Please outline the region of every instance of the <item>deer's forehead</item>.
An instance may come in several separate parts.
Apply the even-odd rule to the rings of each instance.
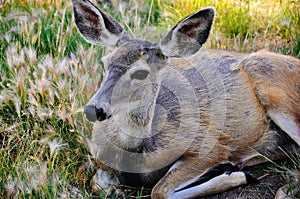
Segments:
[[[107,66],[110,68],[112,65],[116,65],[126,67],[128,67],[141,58],[143,50],[146,49],[154,49],[158,48],[158,45],[156,44],[151,43],[147,41],[136,40],[132,40],[132,41],[127,42],[118,47],[102,58],[102,62]]]

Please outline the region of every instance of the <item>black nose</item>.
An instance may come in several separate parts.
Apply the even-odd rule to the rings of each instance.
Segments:
[[[85,117],[90,121],[95,122],[96,120],[101,121],[105,120],[107,115],[102,108],[98,108],[94,106],[85,106],[84,109]]]

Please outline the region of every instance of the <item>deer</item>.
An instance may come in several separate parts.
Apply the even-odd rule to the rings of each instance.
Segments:
[[[73,0],[74,17],[77,28],[84,39],[91,44],[105,46],[109,52],[100,60],[103,67],[103,80],[99,89],[84,107],[85,118],[94,123],[92,137],[89,146],[90,151],[97,161],[97,170],[92,179],[93,187],[108,190],[110,186],[125,185],[139,187],[152,187],[151,198],[193,198],[222,192],[234,187],[257,181],[251,174],[241,169],[245,166],[250,166],[266,161],[265,157],[272,160],[282,157],[282,148],[287,150],[298,149],[300,145],[300,60],[293,57],[274,53],[264,50],[248,54],[228,51],[204,49],[203,45],[208,39],[216,14],[215,8],[211,7],[204,8],[182,19],[158,43],[134,38],[110,15],[100,9],[88,0]]]

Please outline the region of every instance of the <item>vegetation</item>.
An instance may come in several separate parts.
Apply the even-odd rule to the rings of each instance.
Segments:
[[[81,37],[76,30],[72,16],[71,1],[51,0],[44,1],[34,0],[13,0],[0,3],[0,143],[0,197],[39,198],[83,198],[92,196],[89,185],[89,181],[94,171],[94,164],[87,148],[91,134],[91,124],[84,119],[83,112],[83,106],[91,97],[100,86],[102,76],[99,61],[105,50],[100,47],[87,44]],[[100,7],[115,16],[134,37],[147,38],[155,41],[181,18],[205,6],[215,6],[218,14],[212,34],[206,47],[249,52],[265,48],[269,50],[291,55],[300,58],[300,5],[298,0],[282,0],[278,1],[262,0],[233,1],[229,0],[220,1],[188,0],[179,1],[153,0],[144,0],[136,1],[130,0],[125,2],[102,3]]]
[[[188,13],[193,13],[194,11],[207,6],[212,6],[216,7],[217,15],[213,30],[208,47],[247,52],[251,52],[263,49],[267,49],[285,54],[289,54],[300,58],[300,42],[299,38],[300,32],[300,18],[299,16],[300,4],[298,0],[277,0],[273,1],[267,0],[241,0],[237,1],[227,0],[220,1],[214,0],[203,1],[197,0],[190,0],[176,1],[176,0],[169,3],[166,1],[162,2],[162,15],[165,16],[163,24],[174,24],[179,18],[183,18]]]

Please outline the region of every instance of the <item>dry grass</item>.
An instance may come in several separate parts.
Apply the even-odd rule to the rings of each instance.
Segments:
[[[7,50],[7,60],[10,77],[2,75],[3,87],[0,100],[1,106],[0,112],[2,116],[0,120],[1,132],[1,170],[3,179],[2,189],[5,188],[8,195],[13,194],[19,196],[25,195],[47,197],[47,194],[58,196],[67,191],[76,184],[85,187],[92,164],[86,148],[86,136],[91,129],[89,123],[83,118],[82,107],[93,94],[99,86],[101,78],[100,65],[94,60],[94,47],[86,50],[81,46],[68,58],[54,58],[49,55],[45,55],[39,61],[35,55],[35,50],[24,47],[18,53],[16,45],[12,44]],[[25,60],[37,60],[31,62]]]
[[[204,7],[211,6],[216,7],[217,15],[213,31],[207,46],[210,48],[215,48],[247,52],[252,52],[261,49],[268,49],[272,51],[280,52],[285,54],[289,54],[300,57],[300,13],[299,15],[300,5],[299,1],[291,0],[276,1],[264,0],[238,1],[226,0],[222,1],[210,0],[206,1],[202,0],[165,1],[163,0],[160,2],[163,12],[164,19],[162,23],[169,27],[177,22],[181,18],[198,10]]]

